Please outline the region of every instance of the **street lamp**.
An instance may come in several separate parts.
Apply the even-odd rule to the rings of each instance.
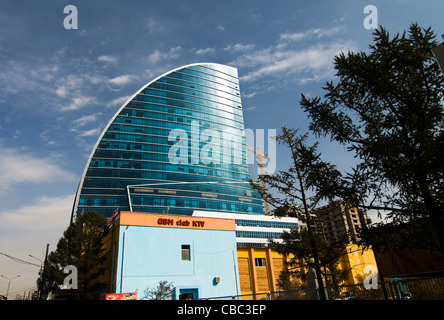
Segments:
[[[3,277],[9,280],[8,284],[6,296],[8,299],[9,290],[10,286],[10,282],[14,279],[20,277],[20,275],[15,276],[17,277],[9,278],[3,275],[0,276]]]
[[[38,299],[41,300],[42,300],[43,296],[42,297],[43,293],[45,278],[45,269],[47,262],[49,246],[49,242],[46,247],[46,251],[45,260],[44,262],[38,258],[35,257],[30,254],[29,255],[29,256],[38,260],[41,262],[40,276],[39,278],[41,279],[40,284],[38,290]]]
[[[42,264],[40,265],[43,265],[43,261],[36,257],[30,254],[29,255],[29,256],[37,260]]]
[[[39,261],[40,261],[41,264],[39,273],[39,277],[41,281],[40,282],[38,288],[37,297],[40,297],[40,293],[42,292],[43,288],[43,282],[41,278],[42,278],[43,274],[43,261],[36,257],[30,254],[29,255],[29,256]]]

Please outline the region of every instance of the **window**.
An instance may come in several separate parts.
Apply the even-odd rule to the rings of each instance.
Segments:
[[[266,259],[264,258],[255,258],[255,263],[256,267],[265,267],[266,263]]]
[[[182,245],[181,248],[182,261],[188,261],[192,260],[190,258],[190,245]]]
[[[179,300],[189,300],[198,299],[198,289],[180,289],[179,292]]]

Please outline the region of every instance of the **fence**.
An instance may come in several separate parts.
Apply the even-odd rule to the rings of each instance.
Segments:
[[[388,281],[379,282],[376,289],[366,289],[362,284],[341,286],[333,287],[329,286],[325,289],[328,300],[423,300],[444,300],[444,277],[431,277],[429,278],[414,278],[408,279],[394,278]],[[270,292],[254,294],[231,296],[207,298],[211,300],[312,300],[317,299],[317,294],[309,291],[306,287],[299,290]]]
[[[444,277],[432,277],[428,278],[412,278],[408,279],[394,278],[388,281],[380,282],[378,284],[377,289],[365,289],[363,285],[340,286],[339,288],[328,288],[327,293],[330,299],[346,299],[369,300],[406,300],[410,299],[417,300],[444,300]]]

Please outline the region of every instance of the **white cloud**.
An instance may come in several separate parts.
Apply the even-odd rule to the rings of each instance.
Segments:
[[[246,51],[253,49],[255,46],[255,44],[248,44],[246,45],[238,43],[237,44],[233,44],[227,45],[224,49],[224,50],[233,52]]]
[[[165,25],[161,23],[152,16],[150,16],[146,24],[146,28],[147,28],[149,33],[151,34],[155,34],[163,32],[166,30]]]
[[[354,49],[354,42],[333,42],[331,43],[325,43],[314,45],[305,49],[292,49],[282,50],[282,47],[278,46],[266,49],[258,50],[244,55],[238,58],[233,64],[251,69],[240,79],[243,81],[254,81],[263,77],[279,77],[282,81],[290,76],[302,83],[314,80],[319,80],[327,76],[333,76],[333,57],[343,51]]]
[[[73,181],[77,178],[73,174],[63,169],[50,158],[37,158],[17,151],[12,149],[0,149],[0,192],[4,192],[12,186],[17,184],[32,183],[36,184],[60,181]]]
[[[78,127],[82,127],[91,122],[93,122],[97,120],[100,115],[102,115],[102,113],[100,112],[89,115],[83,116],[82,117],[75,120],[73,120],[73,122],[74,126]]]
[[[112,84],[120,86],[124,85],[128,83],[133,79],[136,78],[132,75],[121,75],[123,76],[119,76],[111,79],[108,81]]]
[[[325,29],[319,28],[311,29],[303,32],[289,33],[285,33],[280,35],[280,40],[290,41],[293,42],[301,40],[312,36],[317,36],[315,37],[320,38],[324,36],[330,36],[336,34],[342,30],[343,29],[339,27],[335,27],[333,28]]]
[[[48,145],[54,145],[58,143],[54,140],[51,140],[50,137],[52,137],[50,133],[49,135],[50,130],[48,129],[45,130],[39,134],[39,137],[44,141],[48,143]]]
[[[90,129],[83,129],[83,127],[87,125],[89,123],[96,121],[101,114],[102,113],[95,113],[95,114],[84,116],[80,118],[73,121],[72,120],[73,126],[74,127],[71,127],[70,131],[76,134],[78,138],[91,137],[97,137],[102,131],[101,127],[97,127]],[[85,143],[83,139],[80,139],[81,143]]]
[[[96,101],[95,97],[85,96],[79,96],[74,98],[73,98],[71,103],[68,105],[61,108],[61,111],[77,110],[82,108],[90,104],[96,104]]]
[[[85,80],[81,77],[76,75],[68,75],[68,76],[60,78],[57,82],[58,83],[57,88],[55,92],[59,97],[66,97],[68,94],[77,90],[81,87]]]
[[[99,128],[96,128],[92,129],[84,131],[80,134],[79,133],[79,137],[85,137],[96,136],[100,134],[101,133],[101,129]]]
[[[115,64],[118,60],[118,58],[113,56],[106,55],[102,55],[97,58],[98,61],[110,63]]]
[[[55,92],[57,96],[62,97],[66,97],[69,91],[68,90],[65,86],[60,86],[62,87],[57,88]]]
[[[180,46],[176,46],[178,47],[171,48],[166,52],[162,52],[158,50],[155,50],[148,58],[149,62],[156,63],[162,60],[166,60],[177,59],[182,51],[182,47]]]
[[[1,229],[18,229],[36,232],[40,232],[44,230],[56,230],[61,231],[69,225],[69,220],[74,198],[74,195],[67,195],[69,196],[54,197],[50,198],[45,196],[41,197],[32,205],[26,206],[16,209],[0,212],[0,216],[2,220]]]
[[[159,50],[155,50],[149,57],[148,59],[152,62],[155,63],[161,60],[162,59],[162,55],[160,51]]]
[[[243,94],[242,93],[242,98],[248,98],[246,99],[254,97],[257,93],[258,92],[251,92],[253,93]]]
[[[289,33],[281,34],[280,36],[280,40],[293,41],[298,41],[306,37],[308,33],[306,32],[300,32],[296,33]]]
[[[117,98],[113,99],[110,103],[110,107],[112,107],[119,106],[119,107],[128,100],[131,96],[127,95],[128,96],[124,96]]]
[[[113,90],[112,86],[122,85],[132,80],[132,76],[125,75],[111,79],[103,72],[103,64],[117,63],[118,57],[110,55],[103,55],[91,60],[88,56],[73,55],[67,56],[67,50],[60,49],[43,61],[35,57],[30,57],[25,61],[8,60],[3,63],[0,75],[0,97],[6,96],[9,100],[17,102],[15,108],[30,108],[29,100],[36,98],[34,92],[38,92],[37,98],[44,101],[38,101],[46,108],[53,108],[59,111],[77,110],[91,104],[96,104],[98,100],[98,92],[105,90]],[[12,100],[11,95],[16,95],[16,99]],[[24,100],[19,102],[18,98]]]
[[[48,81],[52,80],[56,73],[57,73],[59,69],[60,68],[56,65],[53,66],[50,65],[46,66],[42,66],[30,71],[30,75],[36,79],[40,79],[44,81]]]
[[[0,94],[16,94],[22,92],[22,90],[48,90],[49,86],[47,85],[54,79],[60,68],[56,65],[40,65],[36,64],[31,67],[25,63],[14,60],[7,60],[2,62],[0,76]]]
[[[96,74],[84,74],[84,78],[89,82],[95,85],[99,85],[104,83],[108,80],[105,76],[101,76]]]
[[[214,53],[216,51],[215,48],[208,48],[204,49],[200,49],[195,52],[196,54],[201,55]]]
[[[316,37],[318,39],[325,36],[331,36],[340,32],[343,29],[340,27],[333,27],[335,28],[326,29],[318,28],[307,30],[308,31],[289,33],[284,33],[280,35],[280,42],[278,46],[280,48],[281,48],[285,47],[288,43],[293,42],[295,42],[312,37]]]

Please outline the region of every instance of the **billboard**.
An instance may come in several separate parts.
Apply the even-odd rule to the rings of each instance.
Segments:
[[[106,300],[137,300],[137,292],[133,292],[131,293],[117,293],[107,294],[106,296]]]

